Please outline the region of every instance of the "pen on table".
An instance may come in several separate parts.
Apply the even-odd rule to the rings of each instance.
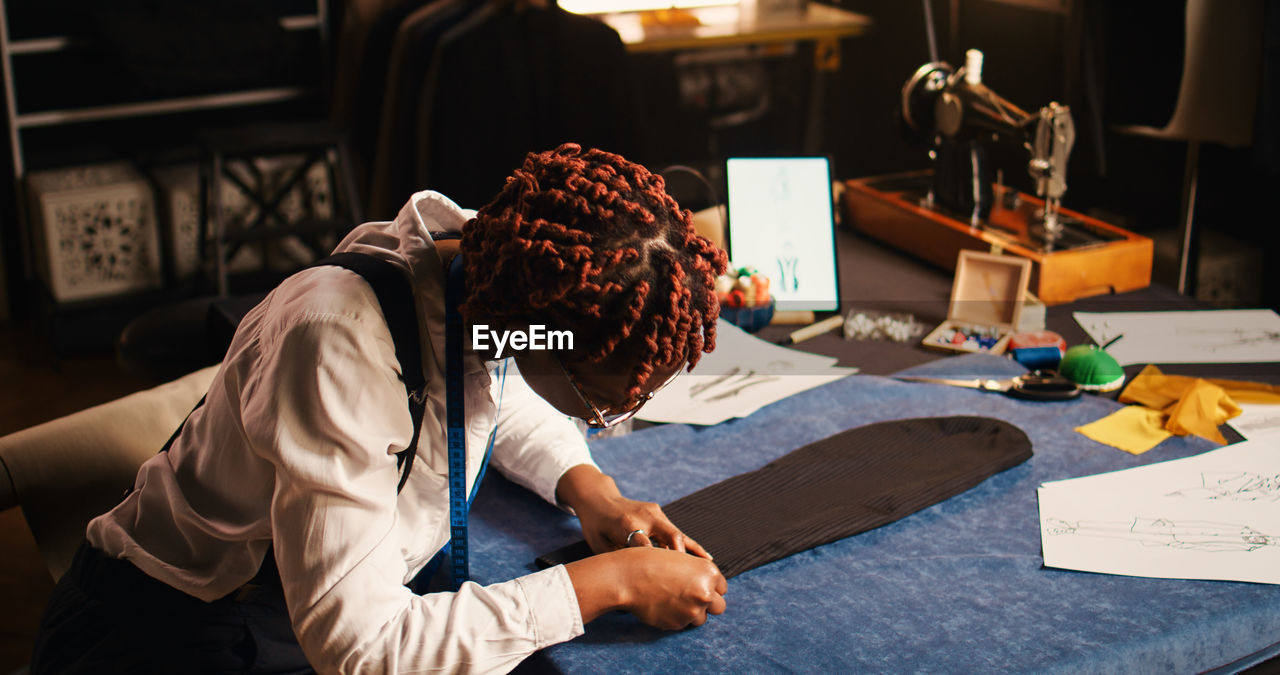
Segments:
[[[794,331],[777,343],[781,345],[788,345],[800,342],[833,330],[843,324],[844,320],[842,316],[836,315]]]

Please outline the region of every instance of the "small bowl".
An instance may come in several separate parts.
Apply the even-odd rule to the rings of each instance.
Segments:
[[[773,316],[775,308],[775,302],[771,300],[767,304],[754,307],[742,307],[734,308],[721,305],[720,316],[747,332],[753,333],[768,325]]]

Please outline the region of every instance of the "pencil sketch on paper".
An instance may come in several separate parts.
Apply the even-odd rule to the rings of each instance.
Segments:
[[[1247,439],[1272,433],[1280,429],[1280,406],[1261,404],[1245,404],[1240,406],[1243,411],[1241,415],[1231,420],[1229,424]]]
[[[1280,331],[1257,329],[1227,328],[1202,328],[1179,326],[1175,332],[1179,334],[1205,336],[1205,341],[1192,343],[1195,348],[1213,352],[1223,349],[1231,349],[1242,347],[1265,345],[1280,345]]]
[[[1280,474],[1266,475],[1244,471],[1237,472],[1201,472],[1201,485],[1180,489],[1165,495],[1199,499],[1243,502],[1266,501],[1280,501]]]
[[[1106,350],[1122,365],[1157,363],[1254,363],[1280,360],[1280,314],[1268,310],[1207,310],[1160,312],[1110,312],[1102,313],[1074,312],[1073,317],[1099,345],[1122,335],[1124,336]]]
[[[741,392],[751,387],[779,379],[775,376],[760,375],[753,369],[743,370],[738,367],[734,367],[725,373],[713,379],[691,386],[689,392],[689,398],[694,401],[717,401],[736,396]]]
[[[1071,522],[1054,518],[1046,519],[1045,533],[1054,536],[1068,535],[1122,539],[1150,547],[1162,547],[1207,552],[1248,552],[1263,548],[1280,546],[1280,538],[1266,534],[1246,525],[1201,521],[1175,521],[1164,518],[1135,517],[1130,521],[1079,521]]]

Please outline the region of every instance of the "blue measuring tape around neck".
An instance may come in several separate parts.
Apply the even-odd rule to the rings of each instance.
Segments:
[[[460,254],[453,258],[447,275],[446,296],[446,411],[450,527],[451,535],[449,546],[452,565],[451,589],[456,591],[469,576],[468,558],[469,550],[467,526],[469,503],[466,487],[466,451],[463,373],[463,321],[459,309],[465,293],[465,272]]]
[[[459,308],[465,295],[465,273],[461,254],[454,257],[449,266],[446,289],[446,412],[450,531],[450,541],[424,570],[425,576],[429,578],[447,553],[451,563],[451,590],[457,590],[469,577],[468,559],[469,555],[468,520],[469,506],[484,476],[492,450],[496,429],[490,433],[484,459],[469,495],[467,491],[465,413],[463,375],[463,321]],[[504,363],[502,370],[502,380],[504,389],[506,368]],[[501,392],[499,398],[499,411],[501,403]]]

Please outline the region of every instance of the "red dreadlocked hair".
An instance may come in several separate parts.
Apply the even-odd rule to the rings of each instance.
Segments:
[[[655,370],[686,361],[691,369],[702,353],[714,349],[718,306],[713,281],[728,266],[725,252],[695,232],[689,212],[666,193],[663,178],[618,155],[569,143],[549,152],[531,153],[507,181],[502,191],[463,228],[462,244],[468,281],[466,299],[460,310],[469,320],[522,321],[574,332],[575,348],[566,361],[601,362],[621,346],[636,346],[640,355],[626,391],[630,401],[641,395]]]

